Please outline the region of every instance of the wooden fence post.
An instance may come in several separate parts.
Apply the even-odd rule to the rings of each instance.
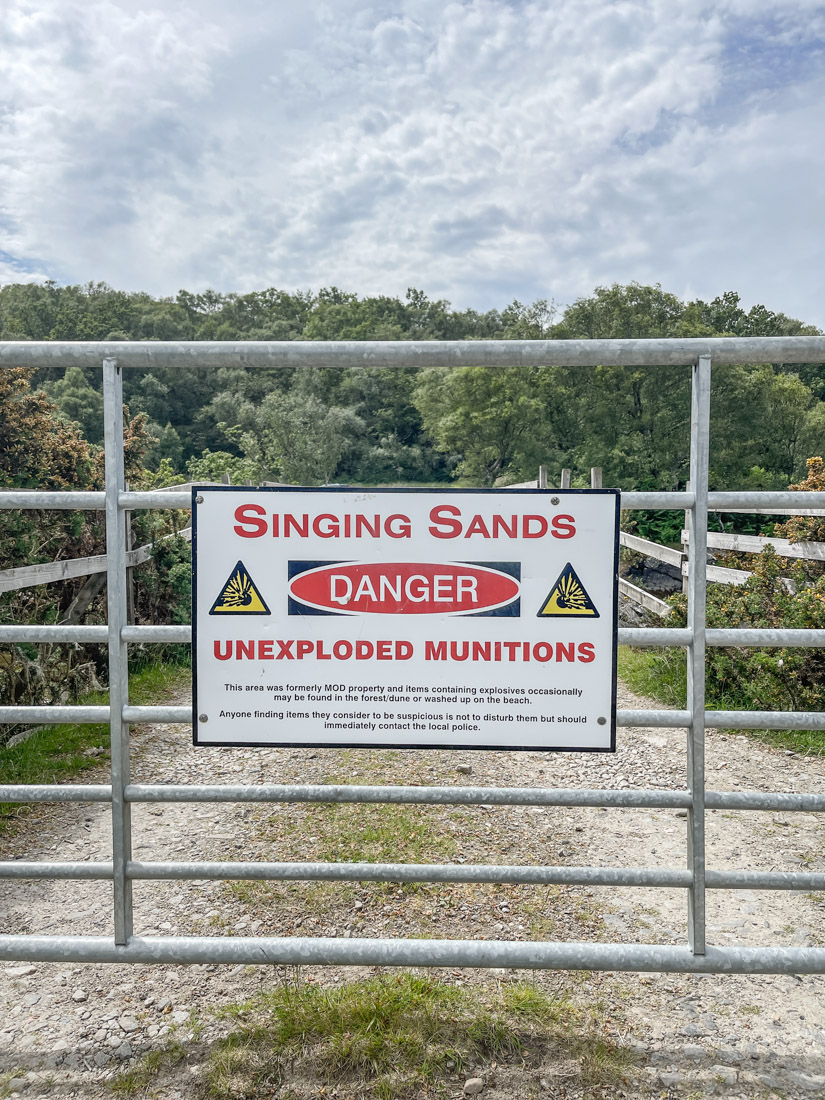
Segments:
[[[603,472],[601,467],[593,467],[590,472],[591,476],[591,489],[601,489],[603,486]]]
[[[560,489],[570,489],[571,471],[568,467],[561,470],[561,480]]]
[[[537,488],[545,490],[547,489],[547,469],[546,465],[540,465],[539,467],[537,483]]]

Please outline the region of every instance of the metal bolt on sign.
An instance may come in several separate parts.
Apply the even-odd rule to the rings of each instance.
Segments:
[[[131,783],[130,725],[145,722],[193,722],[192,706],[131,705],[128,696],[128,644],[191,644],[190,627],[128,624],[124,512],[142,509],[184,509],[193,506],[190,490],[127,492],[123,472],[122,372],[127,369],[226,367],[444,367],[466,363],[467,342],[0,342],[0,367],[103,367],[105,492],[0,491],[0,509],[106,509],[108,626],[0,625],[0,643],[109,642],[109,706],[0,706],[0,723],[110,722],[111,778],[106,784],[0,784],[0,802],[107,802],[111,805],[112,861],[95,862],[10,860],[0,863],[0,879],[94,879],[113,883],[113,921],[109,936],[0,934],[0,959],[25,961],[459,966],[742,973],[825,973],[825,948],[717,945],[707,943],[705,904],[706,890],[768,889],[818,891],[825,889],[825,873],[715,869],[705,865],[705,809],[824,812],[825,793],[707,790],[704,763],[704,727],[825,729],[823,712],[707,711],[704,705],[705,646],[825,646],[825,631],[705,629],[707,514],[714,509],[822,508],[821,494],[793,492],[708,492],[708,460],[711,363],[825,362],[825,336],[754,338],[590,341],[480,341],[472,343],[473,363],[490,368],[515,365],[653,366],[663,371],[689,369],[692,375],[690,491],[683,492],[630,492],[621,494],[621,508],[685,510],[688,522],[688,628],[619,629],[618,644],[683,646],[688,656],[688,693],[686,710],[617,711],[616,726],[687,728],[688,748],[685,790],[561,789],[454,787],[172,784]],[[131,854],[131,805],[149,802],[294,802],[672,808],[688,810],[685,865],[671,868],[230,862],[137,862]],[[689,937],[684,947],[641,944],[275,937],[135,937],[132,926],[132,885],[135,880],[245,879],[275,881],[318,880],[343,881],[518,882],[682,888],[687,893]]]

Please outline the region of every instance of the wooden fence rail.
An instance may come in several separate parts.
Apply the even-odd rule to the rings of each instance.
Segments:
[[[708,547],[744,553],[759,553],[768,546],[772,546],[778,556],[786,558],[825,561],[825,542],[792,542],[787,539],[739,534],[708,532],[707,539]],[[688,531],[682,531],[682,541],[686,546],[689,541]]]
[[[107,560],[106,554],[77,559],[70,559],[0,571],[0,593],[17,590],[38,585],[77,578],[106,572]],[[132,568],[150,559],[155,543],[148,543],[126,553],[126,567]],[[191,528],[185,528],[176,534],[191,542]],[[165,538],[175,537],[168,534]]]

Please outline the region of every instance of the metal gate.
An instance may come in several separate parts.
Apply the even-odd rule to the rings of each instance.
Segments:
[[[99,879],[113,882],[113,936],[0,935],[0,959],[35,961],[456,966],[700,972],[825,973],[825,948],[717,947],[705,943],[706,890],[825,890],[825,873],[726,871],[705,868],[705,810],[824,811],[825,793],[710,791],[705,786],[704,739],[705,727],[809,729],[825,730],[825,713],[705,710],[705,646],[825,646],[825,630],[705,629],[707,510],[822,508],[822,495],[812,492],[708,492],[708,461],[711,364],[825,362],[825,337],[586,341],[180,343],[128,342],[114,344],[41,342],[0,344],[0,367],[102,366],[105,422],[105,492],[0,491],[0,508],[106,510],[108,626],[0,626],[0,643],[108,642],[110,677],[108,706],[0,707],[0,722],[53,723],[110,723],[112,780],[106,785],[0,785],[0,802],[110,802],[113,862],[0,862],[0,879]],[[191,643],[190,627],[128,625],[126,611],[126,547],[124,511],[140,509],[184,509],[192,506],[189,492],[126,492],[123,461],[122,370],[131,368],[272,367],[448,367],[468,364],[493,368],[509,366],[657,366],[663,371],[691,369],[690,492],[623,492],[621,508],[686,510],[689,530],[688,624],[686,628],[619,629],[620,645],[685,647],[687,655],[687,710],[618,711],[618,726],[687,728],[687,770],[685,790],[601,790],[457,787],[133,784],[130,778],[129,725],[150,722],[192,722],[191,708],[128,704],[128,647],[130,643]],[[682,808],[687,811],[686,866],[677,868],[293,863],[135,862],[131,850],[131,806],[140,802],[219,802],[347,802],[578,807]],[[686,888],[689,942],[683,947],[642,944],[282,937],[135,937],[132,926],[132,883],[136,880],[258,879],[265,880],[480,882]]]

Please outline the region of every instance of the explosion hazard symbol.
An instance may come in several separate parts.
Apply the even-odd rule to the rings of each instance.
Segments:
[[[266,603],[255,585],[242,561],[238,561],[209,612],[210,615],[227,614],[269,615],[270,611]]]
[[[569,562],[556,581],[538,613],[539,617],[557,616],[598,618],[599,614],[572,566]]]

